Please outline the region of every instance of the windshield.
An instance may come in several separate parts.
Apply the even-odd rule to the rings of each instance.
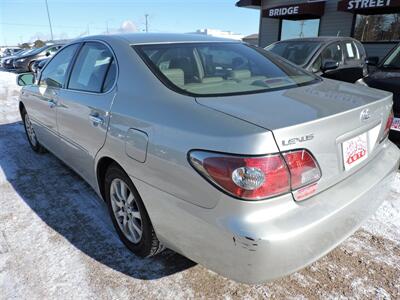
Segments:
[[[40,48],[31,49],[29,52],[30,55],[35,55],[43,51],[48,48],[48,46],[44,46]],[[26,54],[28,53],[24,53],[24,55]]]
[[[307,63],[316,50],[321,47],[321,42],[305,41],[286,41],[284,42],[278,42],[271,45],[265,48],[265,49],[285,58],[290,61],[297,65],[301,66]]]
[[[37,49],[35,47],[34,49],[30,49],[19,52],[18,55],[20,56],[28,54],[34,51],[35,50]]]
[[[389,56],[384,62],[383,65],[383,67],[390,68],[400,69],[400,44]]]
[[[171,88],[179,92],[200,96],[252,93],[297,86],[312,82],[318,78],[300,69],[288,64],[278,57],[262,49],[257,49],[241,43],[182,43],[178,44],[160,44],[135,46],[138,52],[158,78]]]

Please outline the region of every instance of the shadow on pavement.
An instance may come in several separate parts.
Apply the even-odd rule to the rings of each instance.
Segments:
[[[155,257],[147,259],[137,257],[126,249],[119,239],[111,224],[105,204],[83,180],[50,153],[40,155],[33,152],[30,148],[26,139],[22,123],[21,122],[0,125],[0,170],[4,172],[6,179],[13,187],[22,199],[45,223],[60,234],[79,250],[100,263],[125,274],[140,279],[158,279],[184,270],[196,265],[192,261],[170,250],[166,250]],[[0,184],[2,179],[0,171]]]

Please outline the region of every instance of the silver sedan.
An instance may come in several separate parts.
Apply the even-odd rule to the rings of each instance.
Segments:
[[[326,254],[357,229],[363,221],[374,212],[386,196],[400,161],[400,151],[387,138],[392,120],[392,94],[383,91],[317,77],[264,50],[238,42],[195,35],[153,34],[130,34],[86,37],[66,45],[52,58],[34,79],[32,74],[19,74],[17,83],[23,86],[19,106],[29,142],[33,150],[41,153],[48,150],[66,163],[88,182],[106,202],[117,233],[128,248],[137,255],[145,257],[154,255],[167,247],[223,275],[241,282],[256,283],[280,277],[300,269]]]

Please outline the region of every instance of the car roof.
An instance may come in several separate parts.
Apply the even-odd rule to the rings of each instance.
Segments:
[[[344,41],[342,40],[356,40],[350,37],[346,37],[330,36],[318,36],[320,37],[316,37],[300,38],[288,39],[280,41],[279,42],[288,42],[304,41],[323,42]]]
[[[119,40],[123,40],[130,44],[139,44],[172,43],[176,42],[180,43],[205,42],[239,42],[235,40],[220,38],[199,34],[190,34],[156,33],[126,33],[124,34],[119,34],[101,35],[89,36],[81,38],[75,41],[81,41],[99,39],[105,41]]]

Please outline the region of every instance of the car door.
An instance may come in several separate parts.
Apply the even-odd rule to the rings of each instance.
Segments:
[[[39,79],[36,85],[30,86],[24,89],[24,93],[23,97],[28,100],[24,102],[25,106],[35,129],[36,134],[41,144],[53,152],[58,152],[58,146],[59,142],[56,118],[56,110],[58,94],[63,87],[66,80],[71,61],[78,47],[78,44],[72,44],[61,51],[50,61],[42,71]]]
[[[364,76],[365,62],[365,54],[362,52],[363,48],[357,46],[355,42],[351,40],[346,40],[348,41],[343,41],[342,46],[344,54],[344,61],[341,73],[342,80],[353,83]]]
[[[339,80],[343,80],[341,72],[343,64],[343,55],[342,46],[340,42],[335,42],[327,45],[316,58],[311,67],[311,70],[315,73],[323,77],[333,79]],[[328,70],[324,72],[321,69],[325,61],[334,61],[338,63],[338,69]]]
[[[59,134],[64,151],[62,157],[70,166],[89,182],[92,184],[94,168],[94,157],[103,145],[105,141],[109,117],[110,108],[116,92],[116,84],[117,66],[115,58],[112,51],[109,46],[101,42],[86,42],[80,50],[76,58],[74,65],[71,70],[67,88],[60,91],[58,98],[59,104],[57,107],[57,121]]]

